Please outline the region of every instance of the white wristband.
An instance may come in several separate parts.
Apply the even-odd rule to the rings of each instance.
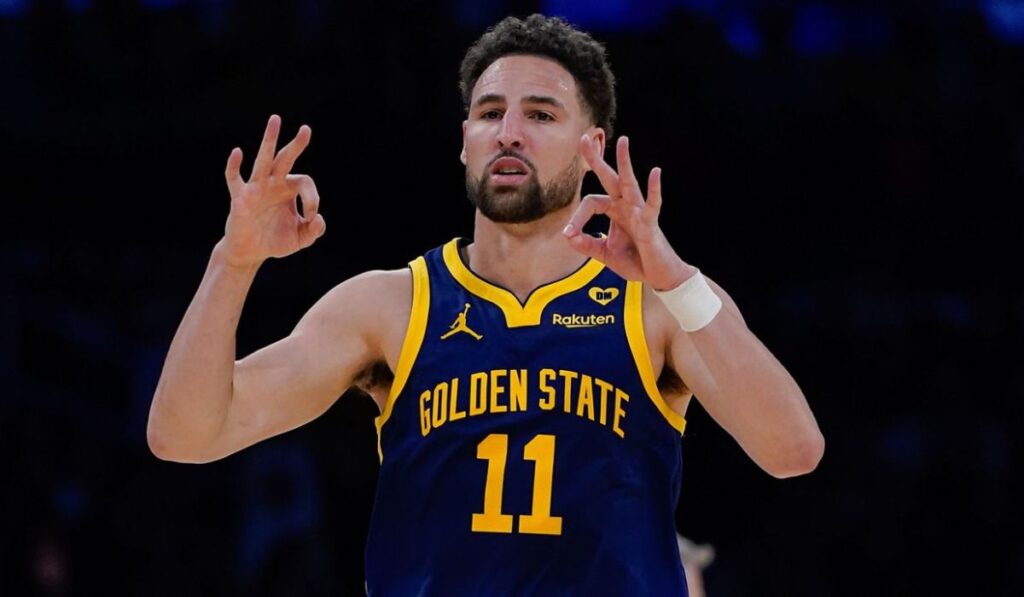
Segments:
[[[696,274],[675,288],[664,291],[654,290],[655,294],[660,298],[685,331],[692,332],[701,329],[710,323],[721,309],[722,301],[713,291],[702,274],[698,270]]]

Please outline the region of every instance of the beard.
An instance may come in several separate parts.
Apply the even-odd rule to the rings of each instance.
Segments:
[[[467,167],[466,174],[466,187],[469,200],[487,218],[497,223],[526,223],[538,220],[550,213],[568,206],[575,197],[580,187],[581,178],[580,157],[575,157],[571,164],[546,185],[541,187],[533,164],[523,158],[510,152],[504,152],[494,159],[511,156],[521,160],[530,168],[530,175],[527,181],[517,187],[511,186],[498,186],[492,188],[490,169],[486,170],[482,178],[474,178]]]

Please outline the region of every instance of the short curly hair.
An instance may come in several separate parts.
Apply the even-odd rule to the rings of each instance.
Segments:
[[[615,80],[608,64],[605,47],[588,34],[577,29],[561,18],[534,14],[524,19],[507,17],[491,28],[468,49],[460,67],[460,87],[465,108],[469,109],[473,89],[480,75],[496,60],[506,55],[534,55],[549,58],[557,62],[574,77],[584,105],[596,126],[603,128],[610,139],[616,113]]]

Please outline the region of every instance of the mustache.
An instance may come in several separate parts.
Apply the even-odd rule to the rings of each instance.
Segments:
[[[489,173],[492,165],[500,159],[507,157],[518,159],[528,166],[532,172],[536,172],[536,169],[533,163],[527,158],[521,154],[511,149],[504,149],[494,156],[486,165],[485,173]]]

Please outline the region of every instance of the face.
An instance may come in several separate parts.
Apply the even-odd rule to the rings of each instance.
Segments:
[[[569,72],[552,60],[534,56],[505,56],[495,61],[481,74],[474,87],[468,116],[463,125],[464,144],[462,158],[466,166],[466,185],[469,198],[487,218],[499,223],[523,223],[533,221],[570,204],[578,196],[582,177],[588,168],[579,152],[580,137],[587,132],[603,146],[604,132],[594,126],[579,97],[575,80]]]

